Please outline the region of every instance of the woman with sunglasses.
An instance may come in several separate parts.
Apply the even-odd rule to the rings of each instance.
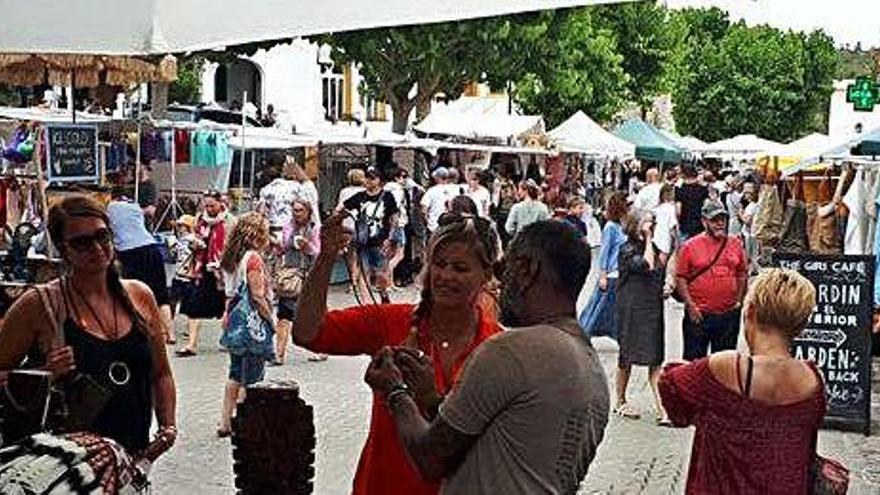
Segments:
[[[309,272],[320,249],[320,227],[314,223],[311,203],[305,199],[297,199],[292,202],[292,220],[282,231],[281,259],[284,267],[298,269],[303,276]],[[277,366],[284,365],[287,349],[289,342],[292,323],[295,319],[298,296],[286,295],[278,292],[277,314],[276,355],[271,364]],[[327,359],[326,355],[317,354],[308,357],[309,361],[323,361]]]
[[[445,393],[452,387],[465,360],[480,343],[501,330],[497,321],[477,303],[493,277],[492,268],[496,257],[496,243],[489,222],[484,219],[453,214],[444,214],[427,247],[421,299],[418,304],[390,304],[362,306],[333,311],[327,310],[327,297],[332,270],[339,252],[351,241],[351,233],[342,227],[343,215],[337,214],[326,220],[321,231],[321,251],[304,286],[293,331],[294,341],[315,352],[343,355],[374,355],[384,346],[396,346],[395,355],[425,414],[434,417]],[[437,493],[440,485],[424,481],[407,459],[397,434],[393,419],[383,400],[374,396],[370,432],[363,449],[354,482],[353,493],[377,495],[406,493],[416,495]]]
[[[75,375],[87,374],[107,392],[107,399],[100,408],[88,430],[92,433],[114,440],[134,457],[151,462],[173,445],[177,432],[175,420],[176,398],[175,384],[166,354],[160,311],[151,290],[140,281],[122,279],[114,264],[113,236],[105,208],[93,198],[73,194],[51,208],[48,219],[49,235],[66,263],[67,271],[63,276],[26,293],[10,308],[0,331],[0,371],[22,367],[39,368],[52,372],[52,378],[66,387]],[[158,424],[158,433],[151,442],[149,434],[154,414]]]
[[[664,329],[663,298],[664,268],[653,241],[655,217],[650,211],[633,209],[623,225],[627,240],[620,250],[618,266],[619,274],[617,289],[616,313],[619,349],[617,376],[617,400],[615,412],[622,417],[637,419],[641,415],[627,402],[626,393],[633,365],[649,366],[649,382],[655,399],[655,419],[660,426],[669,424],[660,400],[658,390],[658,380],[664,357]]]

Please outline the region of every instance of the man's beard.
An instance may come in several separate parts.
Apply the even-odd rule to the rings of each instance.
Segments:
[[[521,317],[517,315],[518,309],[521,310],[523,306],[522,296],[519,294],[514,285],[510,284],[505,284],[499,297],[499,319],[502,324],[507,327],[513,327],[522,326],[522,321]]]

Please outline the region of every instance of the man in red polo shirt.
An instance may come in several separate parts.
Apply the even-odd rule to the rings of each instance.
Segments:
[[[695,236],[683,245],[679,254],[676,280],[678,290],[684,300],[686,309],[683,321],[684,345],[683,359],[695,360],[706,356],[710,346],[712,352],[735,349],[739,332],[741,307],[747,284],[747,264],[745,252],[739,238],[727,236],[728,214],[722,205],[708,200],[701,209],[704,232]]]

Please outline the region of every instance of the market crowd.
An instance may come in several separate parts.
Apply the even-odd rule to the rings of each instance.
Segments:
[[[790,344],[806,324],[817,299],[812,284],[796,272],[766,267],[765,258],[793,235],[815,242],[837,243],[826,222],[828,205],[818,206],[810,232],[795,233],[787,220],[773,243],[766,240],[783,203],[772,199],[777,172],[767,167],[758,174],[718,177],[692,164],[641,171],[624,181],[623,171],[574,166],[563,179],[435,164],[424,187],[407,170],[390,163],[351,169],[336,204],[322,212],[316,185],[293,158],[278,154],[268,164],[279,173],[265,182],[251,212],[233,215],[222,193],[205,192],[197,215],[179,217],[171,253],[165,253],[144,225],[155,210],[118,192],[107,206],[79,194],[62,200],[49,213],[49,235],[68,265],[66,275],[23,296],[11,309],[0,332],[0,369],[39,368],[67,388],[88,387],[87,418],[60,436],[37,435],[0,451],[0,465],[48,455],[66,469],[46,470],[78,489],[101,486],[105,493],[120,493],[125,485],[144,486],[150,464],[173,446],[177,436],[175,387],[165,348],[177,341],[171,320],[178,313],[186,318],[186,342],[174,351],[182,360],[199,352],[201,321],[221,319],[229,367],[216,433],[231,436],[233,412],[249,386],[264,379],[266,364],[284,365],[292,343],[308,349],[316,361],[335,355],[366,355],[372,357],[364,378],[373,391],[371,423],[354,480],[355,494],[514,493],[576,493],[604,436],[609,413],[635,419],[643,414],[626,401],[632,366],[647,366],[655,400],[653,415],[659,426],[697,427],[687,482],[687,493],[808,493],[816,480],[814,441],[826,407],[822,378],[813,364],[792,359]],[[674,300],[683,305],[683,356],[666,355],[664,314]],[[359,304],[345,309],[328,309],[328,293],[341,259]],[[591,338],[614,338],[620,347],[612,394]],[[422,293],[416,304],[393,303],[395,291],[415,282]],[[157,274],[169,254],[177,261],[171,284]],[[841,188],[826,199],[833,212],[842,200]],[[579,313],[577,301],[583,289],[592,295]],[[584,287],[591,269],[599,275],[595,287]],[[89,475],[62,477],[76,467]],[[743,336],[749,352],[736,351]],[[141,180],[150,192],[148,168]],[[804,203],[796,185],[791,197]]]

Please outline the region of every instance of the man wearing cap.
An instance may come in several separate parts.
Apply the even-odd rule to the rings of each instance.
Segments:
[[[682,246],[677,263],[677,288],[685,304],[685,314],[683,320],[684,346],[683,358],[687,360],[699,359],[706,356],[711,345],[711,352],[735,349],[739,332],[741,307],[747,284],[747,264],[745,252],[739,238],[727,236],[728,213],[722,205],[713,201],[706,201],[701,210],[704,232],[693,237]]]
[[[369,279],[373,281],[383,303],[390,302],[387,290],[391,283],[388,262],[394,251],[394,240],[401,237],[398,219],[400,211],[397,202],[391,193],[384,190],[381,172],[377,168],[371,167],[365,171],[365,190],[357,193],[343,203],[344,209],[355,214],[355,222],[354,245],[360,258],[363,275],[359,280],[361,287],[357,288],[362,297],[369,293],[367,285]]]

